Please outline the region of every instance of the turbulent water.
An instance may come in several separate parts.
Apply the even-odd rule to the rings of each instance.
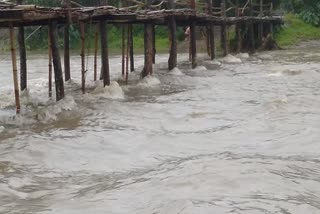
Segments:
[[[72,57],[72,81],[66,84],[66,98],[57,103],[47,97],[47,59],[45,55],[29,55],[29,90],[21,95],[22,103],[22,115],[15,116],[10,56],[5,54],[0,55],[0,213],[83,214],[93,213],[102,214],[196,214],[209,213],[222,214],[226,213],[249,214],[320,214],[320,48],[315,48],[311,45],[284,51],[266,52],[251,55],[229,56],[214,62],[207,61],[204,56],[200,56],[199,68],[192,70],[186,55],[179,55],[179,67],[170,72],[166,70],[167,55],[158,55],[154,76],[141,81],[138,73],[131,74],[129,84],[117,83],[121,76],[120,57],[111,58],[112,86],[105,88],[92,81],[92,58],[88,58],[87,93],[82,96],[80,88],[80,57]],[[137,71],[142,69],[143,57],[139,55],[136,59]]]

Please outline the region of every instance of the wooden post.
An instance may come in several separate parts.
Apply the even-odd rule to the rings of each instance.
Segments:
[[[196,40],[196,24],[194,20],[192,20],[190,26],[190,47],[191,55],[192,67],[193,69],[197,67],[197,57]],[[195,10],[196,6],[195,0],[191,0],[190,3],[191,9]]]
[[[19,114],[20,112],[20,102],[19,87],[17,69],[16,51],[14,41],[14,28],[12,24],[10,27],[9,33],[10,31],[10,44],[11,48],[12,66],[13,72],[14,90],[15,95],[16,109],[16,113]]]
[[[174,69],[177,65],[177,29],[176,20],[174,16],[172,16],[168,18],[169,37],[170,39],[170,54],[168,62],[168,66],[169,70],[170,70]],[[169,9],[175,9],[175,4],[174,0],[169,0]]]
[[[94,55],[94,81],[98,80],[97,79],[97,63],[98,47],[98,41],[99,37],[98,26],[97,24],[95,27],[95,40]]]
[[[236,34],[236,53],[240,53],[242,48],[242,42],[241,27],[241,23],[237,22],[236,25],[236,30],[235,28]],[[239,0],[236,0],[236,11],[235,15],[238,19],[240,17],[239,8],[240,8],[239,5]]]
[[[71,14],[70,10],[71,6],[71,1],[69,0],[63,0],[63,5],[62,5],[66,10],[66,22],[64,26],[64,65],[65,81],[66,81],[70,80],[71,76],[70,71],[70,49],[69,34],[71,19]]]
[[[144,45],[145,53],[144,68],[141,74],[142,78],[143,78],[149,75],[152,75],[153,71],[153,31],[153,25],[149,23],[144,25]]]
[[[255,52],[255,46],[254,29],[254,25],[252,21],[248,23],[249,25],[248,40],[249,38],[248,44],[249,42],[249,48],[248,48],[251,53]],[[249,0],[249,16],[252,17],[253,15],[253,7],[252,0]]]
[[[208,37],[210,50],[209,51],[211,59],[211,60],[215,59],[215,49],[214,32],[214,28],[213,24],[210,24],[208,28],[208,35],[209,33]],[[213,8],[212,8],[213,6],[212,1],[214,0],[207,0],[208,2],[208,13],[211,17],[213,14]]]
[[[125,79],[126,83],[128,83],[129,71],[129,57],[130,37],[129,39],[130,35],[129,36],[130,32],[130,28],[128,24],[126,25],[127,31],[127,39],[126,54],[126,64],[125,75]]]
[[[99,22],[99,26],[101,43],[101,53],[102,73],[101,71],[104,84],[104,86],[109,86],[110,84],[110,78],[109,65],[108,50],[107,41],[107,37],[106,20],[105,22],[104,20]]]
[[[227,36],[227,28],[225,20],[226,20],[226,2],[227,1],[223,0],[221,2],[221,8],[222,12],[223,22],[221,26],[221,44],[222,52],[223,56],[227,56],[228,55],[228,51]]]
[[[152,40],[153,47],[153,64],[155,64],[156,54],[156,33],[155,26],[153,23],[152,27],[152,31],[153,37],[152,35],[153,41]]]
[[[51,37],[50,29],[49,27],[48,34],[48,59],[49,57],[48,62],[49,60],[48,65],[49,69],[48,80],[49,78],[48,83],[49,81],[48,85],[48,89],[50,99],[52,96],[52,54]]]
[[[258,25],[258,33],[259,45],[261,45],[263,41],[263,33],[264,35],[263,28],[263,22],[261,19],[260,21]],[[259,16],[260,20],[263,16],[263,0],[260,0],[260,7]]]
[[[81,45],[81,76],[82,90],[83,95],[85,92],[85,72],[86,74],[85,65],[85,24],[84,22],[80,22],[80,29]]]
[[[18,28],[18,42],[19,46],[20,62],[20,90],[23,91],[26,89],[27,89],[27,60],[26,56],[25,39],[25,33],[23,25]],[[23,0],[17,0],[17,4],[19,5],[23,4]]]
[[[129,39],[130,43],[129,41],[130,55],[130,70],[132,73],[135,69],[134,62],[134,54],[133,39],[133,25],[131,24],[129,24]]]
[[[64,89],[63,76],[61,62],[59,50],[58,40],[57,27],[57,23],[55,22],[51,22],[49,26],[50,30],[50,36],[52,52],[53,61],[55,78],[56,98],[57,102],[58,101],[64,98]]]
[[[122,27],[122,76],[124,79],[125,73],[125,27],[124,25],[120,26]]]

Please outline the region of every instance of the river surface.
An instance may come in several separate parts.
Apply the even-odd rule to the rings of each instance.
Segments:
[[[258,53],[248,57],[245,53],[237,57],[218,59],[221,63],[208,61],[201,54],[198,68],[192,70],[186,55],[179,55],[179,69],[167,73],[167,55],[158,55],[154,76],[141,81],[138,73],[131,73],[129,85],[113,82],[111,86],[104,89],[101,84],[92,82],[92,57],[88,57],[87,93],[82,96],[80,88],[80,56],[72,56],[72,80],[66,84],[66,98],[57,103],[47,97],[47,55],[29,54],[29,90],[21,95],[22,103],[22,115],[15,116],[10,55],[1,53],[0,75],[0,213],[21,214],[39,213],[44,214],[189,214],[320,214],[320,45],[314,45],[301,46],[288,50]],[[121,79],[121,59],[116,56],[110,60],[113,81]],[[136,56],[136,70],[142,70],[143,56]]]

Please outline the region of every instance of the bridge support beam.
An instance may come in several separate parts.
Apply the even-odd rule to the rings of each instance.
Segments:
[[[56,95],[56,100],[58,101],[64,98],[65,94],[64,90],[63,75],[59,50],[58,40],[57,27],[57,23],[55,22],[51,22],[49,26],[50,30],[50,36],[52,52],[53,61],[55,81]]]
[[[227,36],[228,38],[227,30],[227,26],[225,21],[224,21],[223,22],[221,26],[221,44],[222,54],[223,56],[227,56],[228,54],[228,41]],[[226,2],[227,1],[223,0],[221,2],[222,15],[223,19],[226,20]]]
[[[26,55],[25,38],[25,33],[23,25],[18,28],[18,40],[20,59],[20,90],[23,91],[26,89],[27,89],[27,59]],[[17,4],[19,5],[23,4],[23,0],[17,0]]]
[[[110,84],[110,78],[109,63],[109,59],[107,41],[107,35],[108,37],[106,26],[106,20],[105,22],[104,20],[99,22],[100,39],[101,51],[101,75],[103,80],[104,86],[109,86]]]
[[[214,27],[211,23],[207,28],[207,37],[209,49],[208,52],[211,59],[212,61],[215,57],[215,49],[214,32]],[[212,5],[213,0],[207,0],[208,9],[208,13],[209,15],[213,15],[213,3]]]
[[[143,78],[149,75],[152,75],[153,73],[153,56],[154,52],[153,47],[153,39],[154,41],[153,34],[153,25],[149,23],[144,25],[144,56],[145,54],[144,61],[144,68],[141,74],[142,79]]]
[[[20,99],[18,81],[17,67],[16,52],[14,38],[14,27],[11,25],[9,30],[10,36],[11,58],[12,56],[12,69],[13,73],[14,89],[16,106],[16,113],[19,114],[20,112]]]
[[[170,53],[168,62],[168,66],[169,70],[170,70],[174,69],[177,65],[177,27],[176,20],[174,16],[172,16],[168,18],[169,37],[170,43]],[[174,0],[169,0],[169,8],[174,10],[175,6]]]

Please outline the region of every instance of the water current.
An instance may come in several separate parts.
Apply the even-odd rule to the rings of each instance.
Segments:
[[[66,98],[57,103],[47,95],[47,56],[33,53],[28,56],[29,90],[21,95],[22,103],[22,115],[15,116],[10,54],[0,54],[0,213],[21,214],[39,213],[44,214],[190,214],[320,214],[320,43],[312,43],[287,50],[257,53],[252,55],[242,54],[235,57],[230,56],[211,62],[203,55],[199,55],[200,62],[196,69],[192,69],[186,55],[180,55],[178,68],[170,72],[166,71],[168,55],[157,55],[154,76],[139,81],[139,73],[131,73],[128,85],[121,83],[121,60],[118,55],[111,58],[112,85],[106,88],[92,81],[92,57],[88,57],[87,93],[82,96],[80,88],[80,56],[72,56],[72,81],[66,83]],[[136,56],[137,71],[142,70],[143,56]]]

